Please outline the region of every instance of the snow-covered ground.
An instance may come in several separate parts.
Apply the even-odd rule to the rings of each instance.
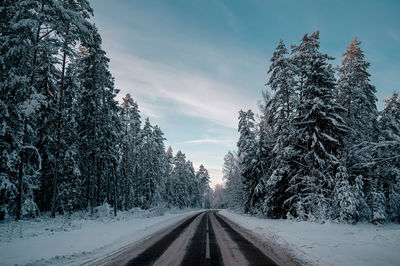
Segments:
[[[16,222],[0,222],[0,265],[9,265],[34,263],[34,265],[63,264],[77,264],[94,257],[98,257],[131,243],[135,242],[194,213],[200,210],[168,211],[164,214],[158,210],[153,211],[134,210],[119,213],[117,217],[102,213],[97,217],[90,217],[86,214],[75,214],[71,216],[60,216],[54,219],[47,217],[38,218],[31,220]]]
[[[347,225],[332,223],[321,224],[309,222],[300,222],[284,220],[279,220],[263,219],[234,213],[226,210],[223,210],[219,213],[245,228],[257,234],[260,238],[275,241],[282,247],[286,248],[290,253],[299,258],[302,264],[315,265],[380,265],[400,265],[400,224],[395,224],[376,225],[368,224]]]

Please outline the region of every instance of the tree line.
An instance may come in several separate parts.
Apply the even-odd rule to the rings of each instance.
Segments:
[[[165,149],[163,131],[157,126],[153,126],[147,118],[143,126],[138,106],[128,93],[124,98],[121,106],[116,99],[118,91],[114,86],[114,79],[109,70],[109,61],[102,47],[102,39],[95,25],[89,22],[94,13],[87,0],[5,0],[0,3],[0,205],[0,220],[9,217],[21,218],[34,216],[41,212],[50,211],[53,218],[58,213],[68,213],[85,209],[91,211],[104,202],[113,204],[115,215],[117,210],[127,210],[136,207],[148,209],[163,203],[167,206],[186,207],[204,206],[209,185],[209,174],[202,164],[199,170],[195,171],[192,162],[186,160],[185,154],[179,151],[174,155],[171,148]]]
[[[292,45],[290,53],[281,39],[273,54],[268,72],[270,76],[267,84],[275,92],[271,95],[264,91],[258,120],[251,110],[239,112],[239,122],[238,129],[240,136],[237,144],[238,152],[229,152],[225,157],[224,167],[226,203],[227,207],[240,209],[247,213],[255,214],[273,218],[291,218],[316,221],[333,220],[344,223],[355,223],[361,221],[380,223],[388,221],[400,221],[400,96],[396,93],[385,101],[387,106],[381,111],[377,110],[376,89],[370,82],[368,70],[370,63],[365,60],[364,52],[360,47],[361,42],[354,38],[344,53],[341,65],[334,69],[328,61],[335,58],[320,52],[319,31],[310,35],[305,34],[298,45]]]

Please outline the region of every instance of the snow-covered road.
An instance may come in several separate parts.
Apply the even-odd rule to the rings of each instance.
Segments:
[[[212,210],[193,215],[166,229],[159,231],[136,244],[126,246],[101,258],[95,259],[86,264],[92,266],[107,265],[128,265],[126,266],[147,265],[163,266],[166,265],[212,265],[216,266],[223,265],[235,266],[250,265],[257,265],[274,266],[281,265],[294,266],[299,265],[292,260],[292,258],[287,256],[286,252],[277,252],[278,250],[265,245],[261,241],[251,234],[217,214],[215,210]]]
[[[95,257],[100,257],[114,250],[116,250],[128,244],[133,243],[165,227],[167,227],[188,216],[198,212],[198,210],[176,213],[166,213],[162,216],[146,217],[134,213],[131,215],[127,213],[121,214],[117,218],[109,217],[102,217],[98,219],[69,219],[61,217],[55,220],[48,219],[35,221],[26,221],[6,223],[6,222],[0,224],[0,265],[20,265],[31,263],[38,265],[45,264],[78,264]]]

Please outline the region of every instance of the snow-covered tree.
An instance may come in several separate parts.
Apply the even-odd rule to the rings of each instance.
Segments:
[[[337,89],[338,91],[340,104],[345,108],[344,117],[347,123],[351,124],[352,128],[355,132],[353,137],[355,141],[359,142],[365,140],[371,140],[376,130],[376,125],[378,113],[376,105],[377,98],[375,94],[376,90],[374,86],[370,84],[368,69],[371,64],[365,60],[364,52],[360,47],[361,42],[355,38],[351,42],[346,51],[342,55],[343,57],[342,64],[339,68],[339,77]]]
[[[37,46],[40,38],[41,18],[43,11],[42,5],[36,1],[28,0],[21,1],[2,1],[0,5],[1,13],[1,25],[0,63],[1,67],[0,76],[0,104],[1,108],[0,145],[1,150],[0,159],[1,163],[0,174],[2,179],[0,205],[1,205],[0,218],[8,213],[15,214],[17,219],[21,218],[24,210],[33,213],[38,210],[34,199],[32,190],[38,188],[38,182],[41,159],[35,143],[37,135],[35,129],[38,116],[37,112],[44,103],[44,97],[35,83],[35,79],[33,74],[36,70],[36,62]]]
[[[386,220],[386,216],[385,201],[385,197],[382,184],[375,179],[374,181],[373,179],[372,189],[372,193],[371,191],[372,197],[372,222],[376,224],[378,224],[382,223]]]
[[[174,158],[173,151],[171,146],[169,146],[166,152],[165,159],[166,167],[165,184],[165,188],[164,201],[170,206],[171,206],[173,201],[174,191],[173,184],[174,186],[174,180],[172,176],[172,174],[174,166]]]
[[[254,114],[250,109],[246,112],[242,111],[239,112],[239,126],[238,130],[240,135],[239,140],[237,144],[238,148],[239,165],[244,186],[245,195],[245,204],[244,208],[245,212],[252,212],[256,211],[256,207],[262,197],[262,187],[260,180],[262,175],[259,163],[260,163],[259,156],[259,147],[256,138],[254,120]]]
[[[66,85],[66,80],[65,76],[68,64],[67,60],[75,55],[75,46],[79,40],[87,46],[95,44],[99,46],[99,34],[96,40],[92,41],[92,37],[96,37],[96,31],[88,21],[93,11],[86,0],[80,1],[73,0],[71,1],[63,0],[56,5],[55,14],[58,15],[53,17],[52,26],[50,30],[54,31],[60,44],[59,49],[61,56],[61,73],[59,83],[59,87],[57,95],[57,109],[55,157],[55,163],[52,184],[51,209],[51,216],[55,218],[56,210],[59,205],[58,197],[60,178],[63,174],[64,166],[64,160],[69,146],[63,137],[63,131],[68,129],[63,122],[65,121],[66,117],[64,106],[66,105],[65,96],[68,92]]]
[[[119,141],[119,133],[121,129],[120,121],[118,115],[119,109],[117,101],[115,101],[116,92],[114,88],[113,78],[108,68],[109,59],[105,56],[105,52],[101,48],[101,39],[94,27],[93,36],[93,41],[86,44],[80,63],[80,67],[77,74],[80,81],[80,94],[78,97],[78,101],[80,116],[78,119],[78,124],[80,159],[80,168],[86,184],[86,207],[91,210],[102,203],[107,198],[102,188],[107,183],[102,180],[111,180],[112,173],[111,172],[112,166],[117,159],[117,145]]]
[[[378,113],[376,105],[377,98],[375,97],[376,89],[370,82],[368,70],[370,63],[365,60],[364,52],[360,47],[361,42],[355,38],[350,43],[346,51],[342,54],[343,58],[341,66],[338,69],[339,78],[337,87],[338,99],[345,109],[343,113],[343,117],[351,129],[351,134],[348,134],[345,139],[346,147],[346,152],[348,160],[350,180],[353,184],[357,176],[363,176],[364,182],[364,193],[368,199],[369,207],[372,208],[372,183],[373,169],[368,167],[369,155],[364,153],[365,147],[367,151],[371,142],[376,142],[378,126],[377,121]]]
[[[244,204],[243,200],[244,196],[244,189],[240,170],[239,166],[238,155],[234,152],[229,151],[224,158],[223,173],[223,177],[226,181],[225,188],[225,197],[228,208],[235,209],[242,211],[244,210]]]
[[[327,61],[333,58],[319,52],[319,31],[309,35],[305,34],[299,45],[293,47],[294,57],[301,65],[298,79],[300,83],[300,101],[298,113],[294,121],[294,131],[292,142],[296,153],[293,159],[295,165],[295,175],[291,177],[289,191],[294,195],[286,201],[291,207],[291,213],[295,216],[300,214],[296,211],[299,205],[304,212],[304,217],[314,217],[318,219],[326,219],[331,217],[330,212],[332,193],[335,182],[335,178],[340,161],[340,156],[343,149],[343,138],[348,131],[340,114],[343,112],[343,107],[337,102],[334,91],[335,87],[334,73],[332,67]]]
[[[226,194],[224,186],[220,184],[216,184],[215,188],[212,190],[212,194],[211,207],[217,209],[227,208],[227,201],[225,196]]]
[[[389,215],[386,217],[392,221],[398,221],[400,217],[399,215],[400,211],[400,189],[399,191],[400,183],[400,102],[400,98],[397,93],[393,93],[392,97],[386,100],[385,99],[386,105],[379,120],[379,129],[380,127],[379,141],[371,147],[371,151],[373,151],[373,161],[372,166],[374,170],[375,178],[383,184],[386,206],[385,212]]]
[[[175,167],[171,158],[173,152],[165,154],[163,131],[156,125],[141,129],[138,105],[127,95],[121,108],[115,98],[118,91],[114,87],[114,81],[108,66],[109,60],[101,46],[101,37],[95,26],[90,21],[92,10],[87,0],[70,0],[40,1],[30,0],[12,1],[6,0],[0,2],[0,189],[0,220],[12,215],[18,219],[35,215],[40,211],[51,211],[51,217],[55,216],[56,212],[71,212],[81,209],[91,209],[105,202],[113,203],[115,215],[118,208],[128,209],[137,206],[148,208],[168,198],[168,182]],[[180,207],[197,205],[199,185],[195,178],[192,163],[184,161],[184,189],[191,193]]]
[[[204,166],[205,165],[201,164],[198,171],[196,173],[196,178],[198,185],[198,191],[199,205],[204,208],[205,206],[206,201],[206,197],[207,193],[210,188],[209,184],[210,182],[210,177],[207,170]]]
[[[295,79],[296,67],[288,57],[288,52],[282,39],[279,44],[276,48],[271,59],[271,64],[268,71],[271,75],[267,84],[275,91],[271,104],[273,105],[273,120],[278,128],[275,130],[280,131],[279,126],[287,125],[291,118],[297,107],[297,96],[295,92],[296,83]]]
[[[127,94],[123,99],[121,111],[121,117],[123,129],[123,136],[121,146],[121,162],[120,173],[123,177],[122,187],[123,189],[123,200],[122,205],[126,210],[131,208],[134,205],[138,205],[138,191],[136,191],[136,186],[138,179],[139,149],[140,135],[139,137],[141,124],[139,111],[137,103],[132,98],[130,94]],[[136,196],[136,201],[132,199]]]
[[[178,151],[174,158],[174,167],[171,174],[170,180],[171,184],[169,194],[170,192],[169,199],[169,205],[176,206],[182,208],[188,206],[190,202],[190,197],[188,189],[189,183],[187,172],[186,156],[180,151]]]
[[[165,196],[166,192],[166,182],[168,171],[168,164],[166,154],[164,141],[166,140],[162,131],[158,125],[154,126],[153,135],[154,142],[153,143],[154,149],[153,164],[156,171],[155,175],[156,183],[155,191],[153,197],[152,201],[152,205],[156,205],[159,204],[164,203]]]
[[[265,189],[266,193],[263,205],[263,213],[270,217],[277,218],[285,217],[287,210],[284,203],[289,197],[287,190],[291,172],[290,167],[291,152],[293,149],[290,142],[293,126],[293,120],[297,112],[298,106],[298,96],[296,92],[296,82],[295,75],[297,68],[292,59],[287,57],[288,52],[282,40],[281,39],[278,46],[275,50],[271,59],[271,65],[268,72],[272,74],[267,84],[271,89],[275,90],[275,94],[271,97],[264,97],[264,104],[262,110],[262,118],[260,124],[260,141],[263,153],[262,159],[266,164],[268,168],[268,172],[265,183]]]
[[[335,203],[334,207],[335,207],[338,213],[337,218],[340,222],[349,223],[354,223],[358,217],[357,206],[357,202],[356,195],[353,194],[353,189],[349,182],[349,177],[347,171],[347,169],[343,164],[338,167],[338,171],[336,174],[336,182],[334,190],[334,197]]]

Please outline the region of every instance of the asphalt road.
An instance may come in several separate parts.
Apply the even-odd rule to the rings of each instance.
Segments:
[[[92,265],[187,265],[191,266],[202,265],[283,265],[297,265],[292,259],[281,252],[278,252],[264,242],[258,239],[247,231],[236,224],[221,216],[215,211],[205,211],[197,214],[183,220],[171,227],[165,229],[153,235],[139,244],[125,247],[104,258],[96,261]]]

